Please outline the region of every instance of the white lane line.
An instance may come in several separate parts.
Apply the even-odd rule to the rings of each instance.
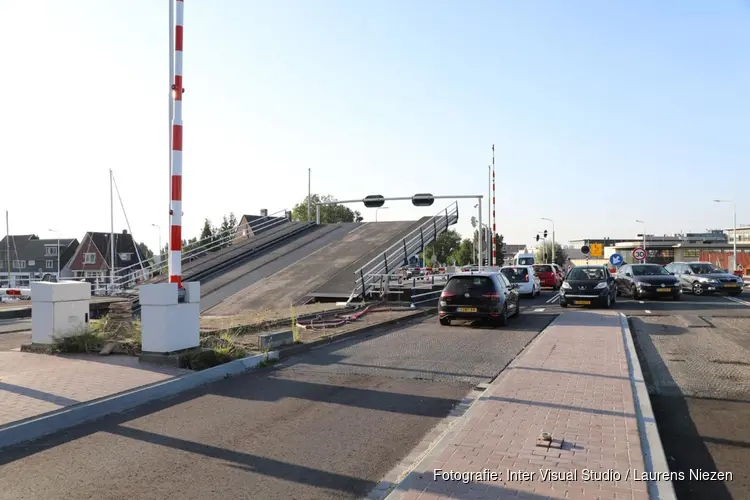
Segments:
[[[644,304],[645,302],[641,300],[642,301],[639,301],[640,304]]]
[[[556,294],[545,302],[546,304],[550,304],[554,302],[559,299],[560,294],[558,293],[556,293]]]
[[[750,302],[740,299],[733,297],[724,296],[724,298],[730,301],[740,304],[748,306],[750,306]]]
[[[645,310],[646,315],[647,314],[651,314],[651,310],[647,310],[649,309]]]
[[[545,308],[537,308],[532,311],[534,312],[544,312],[545,310]]]

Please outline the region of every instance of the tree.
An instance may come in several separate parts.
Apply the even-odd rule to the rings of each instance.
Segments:
[[[142,242],[137,243],[137,247],[141,260],[145,261],[150,260],[154,257],[154,253],[150,250],[146,244]]]
[[[465,238],[467,239],[462,240],[458,248],[451,257],[455,259],[456,265],[462,266],[469,265],[474,263],[474,258],[473,245],[471,239]]]
[[[342,222],[362,222],[363,218],[359,211],[353,211],[349,208],[340,204],[333,204],[329,205],[320,205],[320,222],[324,224],[332,224]],[[292,209],[292,220],[304,222],[308,221],[308,197],[306,196],[303,200]],[[314,222],[316,215],[316,204],[322,202],[330,202],[335,200],[331,195],[324,195],[312,194],[310,198],[311,202],[311,218]]]
[[[211,245],[215,238],[216,230],[210,220],[207,217],[204,221],[204,225],[201,232],[200,236],[199,245],[202,246]]]
[[[535,249],[535,261],[546,263],[552,262],[552,243],[548,241],[541,244]],[[567,263],[568,256],[566,251],[559,243],[555,243],[555,258],[554,263],[562,267]]]
[[[229,223],[230,227],[236,229],[238,225],[238,221],[234,213],[232,212],[230,212],[229,217]]]
[[[438,236],[436,240],[426,246],[425,250],[426,256],[426,261],[434,261],[433,256],[436,257],[439,263],[443,263],[447,262],[450,256],[459,249],[461,242],[461,237],[455,230],[448,230]]]

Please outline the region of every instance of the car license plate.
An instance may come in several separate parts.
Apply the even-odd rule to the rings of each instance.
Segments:
[[[725,284],[724,287],[727,288],[735,288],[738,286],[735,284]]]
[[[672,290],[669,288],[659,288],[658,287],[657,292],[669,292]]]
[[[580,301],[574,301],[574,304],[577,305],[590,305],[591,303],[591,301],[582,301],[578,300]]]
[[[464,312],[468,313],[477,312],[477,308],[471,308],[463,307],[459,307],[458,310],[458,312]]]

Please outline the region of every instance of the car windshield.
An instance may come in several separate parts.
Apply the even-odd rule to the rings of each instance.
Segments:
[[[549,265],[538,265],[534,266],[534,268],[537,273],[549,273],[553,272],[553,268]]]
[[[528,281],[528,269],[524,267],[511,267],[507,268],[503,268],[501,271],[511,283],[515,283]]]
[[[479,292],[494,291],[494,286],[492,280],[485,276],[453,276],[448,282],[444,290],[457,295],[473,292]]]
[[[584,268],[576,267],[571,270],[567,277],[568,280],[591,280],[604,281],[604,270],[599,268]]]
[[[712,264],[708,263],[698,263],[694,264],[690,264],[689,266],[691,270],[694,274],[714,274],[725,273],[722,269]]]
[[[518,258],[518,265],[522,266],[526,266],[533,265],[534,263],[534,258],[532,257],[526,257],[522,258]]]
[[[635,276],[661,276],[671,274],[666,269],[661,266],[657,265],[632,265],[632,274]]]

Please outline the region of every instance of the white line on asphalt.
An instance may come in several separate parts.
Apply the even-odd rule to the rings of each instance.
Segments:
[[[640,304],[644,304],[645,302],[641,300],[642,301],[639,301]]]
[[[724,298],[730,301],[740,304],[748,306],[750,306],[750,302],[734,297],[727,297],[725,296]]]
[[[559,299],[559,293],[556,293],[555,295],[548,300],[547,299],[546,304],[550,304],[554,302],[558,299]]]
[[[532,311],[534,312],[544,312],[545,310],[545,308],[537,308]]]
[[[651,314],[651,310],[645,310],[645,313],[650,314]]]

